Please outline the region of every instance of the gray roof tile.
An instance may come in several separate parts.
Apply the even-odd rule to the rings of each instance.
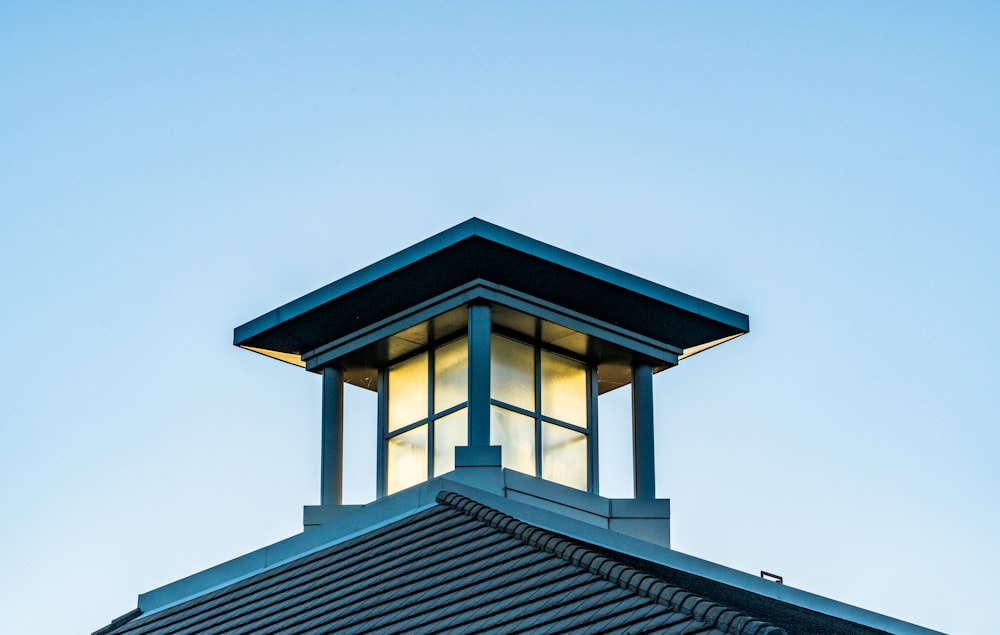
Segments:
[[[677,634],[681,633],[779,635],[786,631],[704,597],[686,591],[661,578],[569,539],[535,527],[460,495],[441,492],[436,505],[394,523],[164,609],[101,629],[103,635],[374,633],[648,633]]]

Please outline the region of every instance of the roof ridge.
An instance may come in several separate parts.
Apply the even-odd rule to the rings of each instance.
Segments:
[[[460,494],[443,490],[435,497],[438,503],[452,508],[493,528],[510,535],[531,546],[556,556],[623,588],[690,616],[732,635],[789,635],[784,629],[702,596],[686,591],[659,578],[599,553],[570,539],[529,524]]]

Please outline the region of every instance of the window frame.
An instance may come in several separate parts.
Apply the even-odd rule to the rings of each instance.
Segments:
[[[535,477],[543,479],[542,424],[549,423],[584,435],[587,443],[586,458],[586,492],[597,494],[599,485],[598,455],[598,370],[596,364],[539,341],[532,341],[491,325],[489,347],[495,337],[503,337],[532,348],[532,354],[535,408],[531,411],[494,398],[490,389],[488,406],[491,410],[495,406],[531,418],[534,423]],[[424,480],[402,489],[415,486],[434,478],[435,422],[463,409],[472,408],[468,387],[465,400],[447,408],[438,413],[434,413],[435,366],[436,358],[435,351],[459,339],[468,337],[468,333],[461,333],[418,348],[378,369],[377,382],[378,405],[376,497],[380,498],[391,495],[388,491],[388,448],[390,439],[427,424],[427,460]],[[543,351],[580,363],[584,369],[586,380],[586,427],[544,415],[541,408],[542,398],[541,358]],[[424,353],[428,353],[427,374],[427,412],[425,416],[388,432],[389,369]],[[475,353],[467,347],[466,362],[469,377],[466,387],[471,386],[471,359]],[[467,416],[466,445],[472,437],[471,419]],[[577,488],[554,481],[549,481],[566,487]]]
[[[462,338],[468,338],[464,332],[454,337],[436,342],[420,348],[396,360],[391,364],[378,370],[377,384],[378,402],[378,442],[376,492],[378,497],[392,495],[388,490],[388,449],[390,439],[427,425],[427,456],[425,478],[417,483],[404,487],[400,491],[427,481],[434,477],[435,433],[435,423],[453,414],[469,407],[468,386],[466,390],[465,400],[436,412],[434,403],[436,351]],[[389,373],[390,369],[423,354],[428,354],[426,383],[427,393],[427,411],[423,417],[389,431]],[[469,435],[467,414],[466,433],[466,444],[468,444]],[[466,347],[466,366],[468,374],[468,347]]]
[[[532,342],[496,329],[491,329],[491,347],[493,337],[503,337],[532,348],[533,356],[534,405],[533,411],[494,398],[491,389],[490,398],[490,407],[498,407],[534,419],[535,474],[531,476],[546,480],[542,473],[543,458],[542,434],[543,422],[584,434],[587,444],[587,471],[586,480],[588,493],[597,493],[598,474],[597,419],[598,375],[596,367],[585,360],[537,342]],[[542,351],[582,364],[585,372],[586,394],[586,428],[545,414],[542,410]]]

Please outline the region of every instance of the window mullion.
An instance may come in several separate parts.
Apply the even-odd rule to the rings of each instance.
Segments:
[[[428,394],[427,398],[428,408],[427,451],[427,479],[429,480],[433,474],[433,465],[435,444],[434,435],[434,419],[435,407],[434,398],[436,353],[436,349],[430,349],[428,359],[428,371],[427,386]]]
[[[598,461],[599,457],[598,438],[598,379],[596,365],[592,367],[588,365],[586,370],[587,376],[587,423],[588,433],[587,437],[588,449],[588,490],[592,493],[597,494],[599,490],[599,468]]]
[[[537,418],[543,423],[547,423],[578,432],[589,436],[589,430],[574,424],[542,415]]]
[[[541,390],[542,386],[541,369],[541,350],[539,346],[534,346],[534,381],[535,411],[534,415],[535,419],[535,440],[536,476],[542,478],[542,443],[541,439],[542,435],[542,399]]]
[[[378,423],[377,428],[378,443],[377,448],[377,458],[376,491],[377,497],[384,497],[387,493],[388,467],[387,463],[388,443],[388,369],[379,369],[377,377],[377,414]]]
[[[389,433],[385,433],[382,438],[386,441],[400,435],[418,428],[423,425],[430,423],[431,419],[429,418],[423,418],[399,428]]]

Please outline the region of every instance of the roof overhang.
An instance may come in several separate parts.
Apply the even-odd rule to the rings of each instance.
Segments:
[[[750,320],[746,315],[674,290],[477,219],[473,218],[286,304],[234,329],[234,345],[315,370],[320,360],[331,360],[324,352],[414,312],[416,307],[424,307],[476,287],[485,299],[521,313],[539,316],[504,299],[518,298],[548,309],[548,315],[572,316],[572,320],[549,320],[545,322],[574,329],[571,323],[597,324],[605,331],[621,334],[654,349],[672,353],[666,360],[651,354],[650,359],[673,365],[680,359],[748,332]],[[517,315],[508,316],[509,327],[516,332]],[[385,358],[368,356],[370,360],[385,362]]]

